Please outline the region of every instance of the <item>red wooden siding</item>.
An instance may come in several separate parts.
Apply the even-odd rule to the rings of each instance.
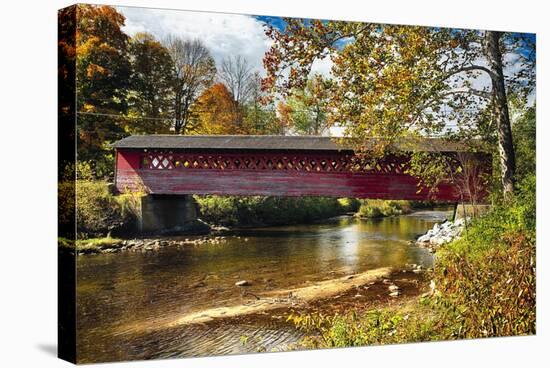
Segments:
[[[431,196],[426,189],[419,191],[418,180],[404,172],[407,166],[407,157],[389,157],[374,164],[360,164],[350,153],[340,152],[279,152],[275,151],[237,152],[184,151],[178,152],[149,152],[127,149],[118,149],[116,157],[117,161],[116,186],[119,191],[136,190],[140,189],[153,194],[204,194],[237,195],[300,196],[321,196],[392,199],[459,201],[459,193],[451,183],[445,183],[440,185],[436,194]]]

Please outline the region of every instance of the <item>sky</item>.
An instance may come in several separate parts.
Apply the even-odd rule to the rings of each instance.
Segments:
[[[262,60],[265,53],[270,47],[272,42],[265,34],[265,28],[268,23],[282,30],[287,23],[280,17],[270,16],[259,16],[219,13],[177,10],[131,7],[116,7],[127,18],[123,30],[131,36],[138,32],[147,32],[153,34],[157,39],[161,40],[170,34],[190,39],[200,38],[211,52],[218,66],[224,58],[238,54],[246,58],[249,63],[263,75],[263,67]],[[312,73],[320,73],[324,75],[329,75],[333,62],[328,58],[314,62]],[[478,80],[477,86],[486,85],[488,81]],[[514,60],[514,55],[504,55],[507,60]],[[514,73],[513,67],[505,72],[507,74]]]
[[[130,35],[140,32],[147,32],[153,34],[157,39],[161,40],[169,34],[191,39],[200,38],[211,52],[218,66],[224,58],[238,54],[246,58],[249,63],[264,76],[262,60],[265,53],[270,47],[272,42],[265,34],[265,27],[267,23],[271,24],[279,28],[284,28],[285,23],[281,17],[273,17],[215,13],[130,7],[116,7],[126,18],[124,32]],[[315,61],[311,73],[320,73],[324,75],[328,75],[332,66],[331,58]]]
[[[282,30],[286,24],[282,18],[269,16],[257,16],[233,14],[161,9],[132,7],[116,7],[126,18],[125,25],[122,30],[130,35],[140,32],[147,32],[152,34],[160,41],[170,34],[189,39],[199,38],[209,49],[218,66],[224,58],[240,55],[246,59],[252,67],[262,75],[265,75],[262,60],[266,51],[270,48],[272,41],[265,34],[266,25],[270,24]],[[329,56],[322,60],[317,60],[313,63],[311,74],[319,73],[325,76],[329,76],[333,64]],[[483,73],[472,83],[475,88],[481,89],[490,85],[490,78]],[[505,74],[513,74],[518,65],[511,62],[512,66],[505,70]],[[518,55],[508,54],[503,57],[508,61],[513,61]],[[535,90],[529,98],[529,105],[535,103]],[[486,64],[485,60],[480,60],[480,64]]]

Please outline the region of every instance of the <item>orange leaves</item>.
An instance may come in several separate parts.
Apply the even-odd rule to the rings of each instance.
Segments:
[[[293,110],[291,106],[280,101],[277,105],[277,112],[279,116],[279,121],[282,127],[287,127],[291,125],[292,125],[293,120],[292,118],[292,114]]]
[[[96,78],[97,75],[105,76],[109,74],[109,71],[105,68],[99,65],[95,64],[89,64],[87,68],[86,69],[86,73],[87,77],[91,79]]]
[[[128,38],[121,29],[125,18],[112,7],[91,5],[76,5],[76,17],[75,21],[76,37],[76,86],[77,106],[78,112],[89,113],[123,115],[127,113],[127,91],[130,69],[126,51]],[[105,143],[119,138],[122,133],[121,122],[117,119],[109,118],[99,115],[89,115],[81,114],[78,118],[78,155],[84,160],[94,160],[100,162],[105,161]]]
[[[288,93],[290,89],[297,87],[303,87],[307,80],[311,64],[317,59],[322,59],[329,54],[334,48],[333,42],[340,36],[331,25],[338,22],[331,22],[325,23],[315,19],[309,24],[304,19],[285,18],[287,26],[284,32],[269,25],[265,34],[274,41],[273,45],[266,53],[263,61],[267,74],[263,84],[264,91],[273,90],[284,95]],[[290,75],[284,82],[280,76],[286,75],[283,70],[288,70]]]
[[[456,39],[451,39],[449,43],[450,47],[453,48],[457,48],[459,45],[459,41]]]
[[[237,134],[241,133],[236,123],[238,120],[238,108],[231,94],[225,85],[221,83],[217,83],[212,86],[203,92],[199,97],[193,107],[193,111],[200,123],[199,131],[204,134]]]
[[[440,85],[442,71],[439,67],[442,57],[448,49],[449,34],[432,28],[333,21],[322,22],[291,19],[285,31],[273,30],[268,34],[274,41],[264,60],[267,73],[264,85],[287,97],[293,89],[303,88],[307,81],[311,65],[314,60],[330,55],[333,62],[329,87],[324,93],[328,103],[326,110],[329,121],[345,125],[349,134],[358,138],[366,138],[370,135],[378,135],[388,138],[406,134],[416,124],[431,124],[432,118],[425,118],[422,110],[435,111],[440,104],[439,91],[432,87]]]
[[[77,17],[78,21],[77,34],[77,44],[79,44],[87,41],[89,36],[98,36],[101,38],[105,38],[117,40],[117,46],[121,46],[127,40],[127,36],[121,31],[121,27],[124,26],[125,21],[125,17],[114,8],[110,6],[102,6],[79,4],[77,7]]]

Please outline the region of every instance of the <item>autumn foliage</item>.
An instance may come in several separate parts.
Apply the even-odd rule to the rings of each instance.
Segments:
[[[72,13],[60,13],[60,22],[65,25],[62,29],[75,30],[74,34],[61,34],[58,47],[60,60],[64,60],[59,71],[60,82],[68,86],[67,100],[63,104],[67,110],[76,92],[77,99],[76,108],[78,116],[77,143],[79,159],[90,163],[96,176],[101,177],[112,175],[113,157],[109,144],[130,134],[278,134],[282,133],[273,106],[263,104],[266,96],[261,90],[259,73],[251,67],[247,60],[239,56],[224,61],[218,71],[210,51],[200,39],[188,39],[175,34],[161,40],[148,33],[138,33],[130,37],[123,30],[126,18],[113,7],[81,4],[75,6]],[[69,75],[75,75],[77,84],[66,83]],[[70,93],[70,88],[75,85],[77,89]]]
[[[193,110],[199,123],[198,132],[202,134],[243,134],[242,128],[237,122],[239,121],[238,112],[233,109],[234,103],[233,97],[227,88],[223,83],[216,83],[202,93],[195,103]]]

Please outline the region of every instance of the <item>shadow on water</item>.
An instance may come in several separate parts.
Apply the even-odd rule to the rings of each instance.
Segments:
[[[408,242],[449,216],[449,211],[425,211],[411,215],[372,220],[358,220],[347,216],[315,224],[241,230],[227,236],[221,244],[205,244],[197,246],[167,247],[154,252],[125,252],[114,254],[103,254],[78,257],[77,265],[78,283],[77,291],[78,303],[78,353],[84,362],[241,353],[261,350],[280,350],[300,339],[301,333],[280,320],[280,316],[267,315],[264,321],[249,323],[230,322],[213,325],[191,325],[139,334],[134,331],[121,331],[122,325],[159,324],[180,315],[218,307],[241,305],[249,300],[234,282],[245,279],[251,284],[245,291],[256,295],[271,291],[304,286],[312,283],[389,266],[399,268],[408,263],[415,263],[430,267],[433,261],[432,255],[425,249],[412,246]],[[248,341],[243,345],[242,335]]]

